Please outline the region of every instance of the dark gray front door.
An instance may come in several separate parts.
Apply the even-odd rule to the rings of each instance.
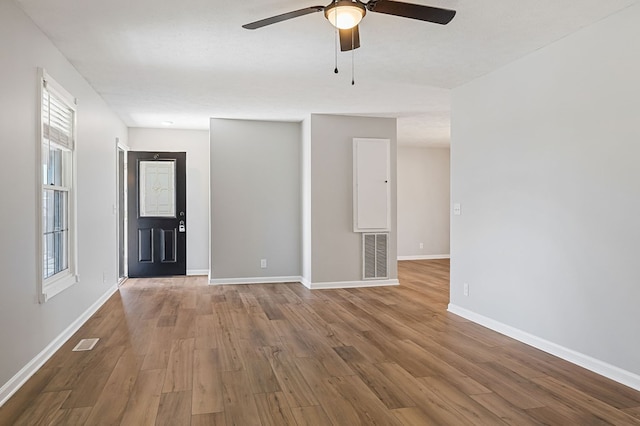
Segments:
[[[128,204],[129,208],[128,219],[128,277],[148,277],[178,275],[186,275],[186,229],[187,225],[186,206],[186,153],[162,152],[146,152],[128,151]]]

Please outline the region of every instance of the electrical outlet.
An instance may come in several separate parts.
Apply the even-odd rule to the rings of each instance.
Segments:
[[[464,296],[469,296],[469,285],[468,283],[464,283],[463,288],[463,292]]]
[[[419,243],[419,248],[422,249],[424,248],[424,244],[422,243],[423,242]]]
[[[260,267],[263,269],[266,269],[267,267],[267,259],[261,259],[260,263]]]

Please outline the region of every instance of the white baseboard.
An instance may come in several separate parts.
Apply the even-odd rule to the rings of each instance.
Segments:
[[[505,324],[453,304],[448,304],[448,311],[476,323],[526,344],[570,362],[634,389],[640,391],[640,375],[627,371],[615,366],[565,347],[541,338]]]
[[[387,286],[395,286],[399,285],[398,279],[378,280],[346,281],[336,282],[325,282],[313,283],[300,276],[285,276],[283,277],[262,277],[214,279],[209,279],[209,285],[239,284],[251,284],[274,283],[300,283],[309,289],[313,290],[318,289],[329,289],[352,288],[368,287]]]
[[[186,273],[187,276],[196,276],[207,275],[209,274],[209,270],[207,269],[193,269],[191,270],[187,270]]]
[[[38,369],[42,367],[47,360],[96,312],[118,289],[118,285],[112,285],[103,295],[75,320],[60,334],[6,383],[0,389],[0,406],[2,406]]]
[[[350,281],[332,282],[328,282],[309,283],[304,285],[313,290],[318,289],[330,289],[353,288],[373,287],[384,286],[395,286],[399,285],[398,279],[388,279],[384,280],[372,280]]]
[[[304,277],[301,276],[300,278],[300,282],[306,287],[311,290],[312,286],[311,282]]]
[[[296,283],[301,281],[301,276],[282,276],[278,277],[258,277],[236,278],[209,278],[209,284],[212,285],[239,284],[253,284],[276,283],[289,283],[294,282]]]
[[[401,256],[397,256],[397,260],[399,261],[410,260],[424,260],[445,259],[449,259],[451,255],[447,254],[438,254],[434,255],[419,255]]]

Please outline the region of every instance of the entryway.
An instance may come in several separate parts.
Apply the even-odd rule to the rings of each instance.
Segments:
[[[129,151],[127,157],[127,181],[128,195],[127,199],[128,215],[127,237],[128,257],[128,277],[133,278],[179,275],[186,275],[186,243],[187,223],[186,200],[186,152],[149,152]]]

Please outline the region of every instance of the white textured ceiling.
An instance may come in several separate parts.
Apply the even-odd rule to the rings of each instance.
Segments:
[[[416,3],[455,9],[459,13],[449,25],[445,26],[369,12],[360,25],[362,47],[355,51],[355,86],[351,86],[351,53],[338,53],[339,75],[334,74],[334,31],[320,12],[252,31],[240,28],[245,23],[324,2],[295,0],[20,0],[20,5],[129,127],[161,127],[164,120],[174,121],[174,128],[207,130],[209,117],[279,120],[300,120],[310,113],[352,114],[398,117],[398,139],[401,144],[445,146],[449,143],[450,111],[450,89],[487,73],[630,5],[639,0],[485,0],[410,0]]]

